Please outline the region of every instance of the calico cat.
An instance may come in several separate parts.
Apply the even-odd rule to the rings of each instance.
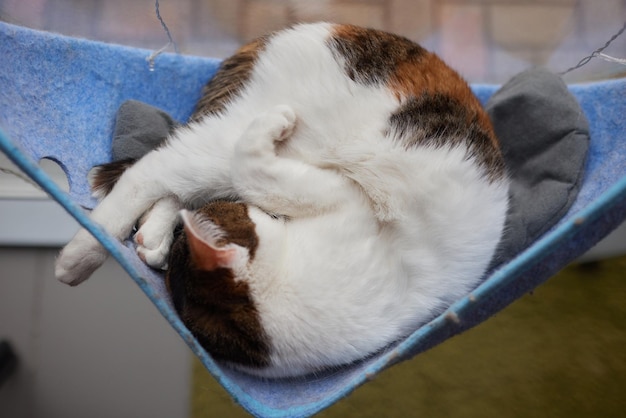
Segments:
[[[507,205],[508,183],[498,143],[489,119],[463,79],[436,56],[407,39],[384,32],[347,25],[322,23],[300,25],[257,39],[226,60],[206,88],[189,123],[175,131],[162,146],[135,162],[103,170],[97,183],[103,199],[90,216],[119,240],[128,237],[140,216],[145,219],[135,236],[138,255],[152,267],[167,268],[167,282],[177,312],[201,344],[216,358],[259,376],[276,377],[300,375],[358,360],[402,338],[473,288],[484,274],[502,234]],[[73,286],[85,280],[106,259],[106,252],[88,232],[81,230],[58,256],[55,275]],[[184,230],[175,240],[173,231],[181,218]]]

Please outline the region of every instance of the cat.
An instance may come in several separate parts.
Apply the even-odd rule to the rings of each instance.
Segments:
[[[224,61],[213,79],[208,83],[189,122],[173,132],[163,145],[133,163],[126,162],[101,172],[96,189],[103,198],[90,217],[120,241],[129,236],[138,219],[143,220],[134,237],[139,257],[154,268],[167,268],[166,280],[176,310],[187,327],[213,357],[254,375],[271,378],[302,375],[357,361],[403,338],[475,287],[485,272],[503,232],[509,184],[497,138],[488,117],[464,80],[437,56],[405,38],[377,30],[339,24],[301,24],[254,40]],[[82,282],[105,261],[106,252],[88,232],[80,230],[61,252],[56,262],[56,277],[72,286]],[[173,234],[182,219],[182,233]]]

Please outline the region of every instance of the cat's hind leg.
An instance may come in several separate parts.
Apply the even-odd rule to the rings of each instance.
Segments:
[[[231,167],[233,184],[239,195],[246,201],[268,212],[292,217],[314,215],[325,211],[340,203],[346,196],[341,190],[345,190],[348,180],[332,169],[323,169],[298,160],[277,155],[276,147],[280,142],[289,140],[296,129],[297,118],[293,110],[288,105],[280,105],[255,118],[245,131],[235,146],[235,152]]]

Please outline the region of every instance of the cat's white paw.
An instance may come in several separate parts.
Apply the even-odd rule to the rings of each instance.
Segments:
[[[280,142],[285,140],[291,136],[296,126],[296,115],[293,109],[287,105],[279,105],[257,116],[248,127],[236,145],[235,160],[239,160],[252,157],[257,158],[262,157],[275,156],[275,150],[276,142]]]
[[[167,269],[169,252],[173,239],[173,232],[170,230],[166,231],[158,230],[152,227],[149,222],[142,226],[136,234],[134,238],[137,245],[136,251],[140,259],[151,267],[163,270]]]
[[[62,250],[56,260],[55,265],[55,276],[58,280],[74,287],[90,277],[93,272],[103,264],[108,255],[107,251],[85,230],[81,229],[76,235]]]
[[[273,149],[274,142],[280,142],[290,137],[294,130],[296,125],[296,115],[293,109],[287,105],[278,105],[268,111],[257,116],[250,125],[239,144],[239,145],[252,150],[259,148],[267,151],[268,146]]]
[[[278,105],[271,110],[265,117],[264,120],[266,128],[269,132],[269,136],[275,141],[282,141],[290,137],[294,130],[295,129],[297,117],[293,109],[287,105]]]
[[[154,268],[159,269],[166,269],[170,248],[174,238],[173,232],[178,222],[178,213],[181,208],[180,202],[172,196],[168,196],[157,201],[146,215],[144,221],[135,235],[134,240],[137,245],[136,250],[137,254],[145,263]]]

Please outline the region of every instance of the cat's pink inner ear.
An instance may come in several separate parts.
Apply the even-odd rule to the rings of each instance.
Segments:
[[[192,261],[196,268],[207,271],[212,271],[218,268],[226,268],[230,267],[236,255],[236,248],[228,247],[219,247],[212,245],[200,236],[199,229],[187,210],[180,213],[184,223],[184,229],[187,239]]]

